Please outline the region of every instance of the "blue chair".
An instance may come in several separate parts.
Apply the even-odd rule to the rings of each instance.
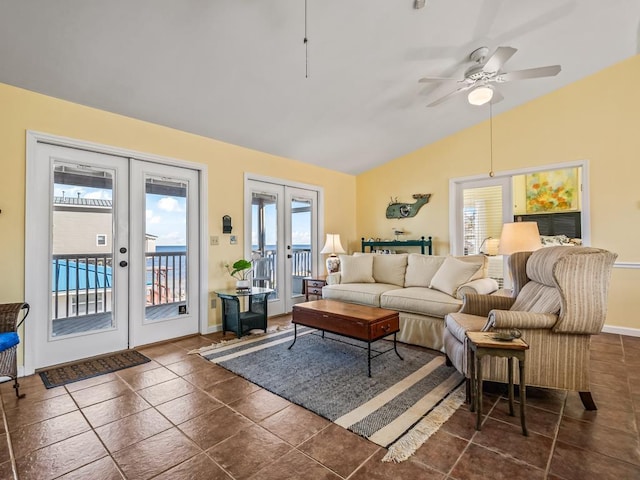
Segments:
[[[17,347],[20,341],[17,331],[28,315],[30,306],[26,303],[13,303],[9,304],[0,304],[0,377],[9,377],[14,380],[14,387],[17,398],[23,398],[25,394],[19,395],[19,384],[17,378]]]

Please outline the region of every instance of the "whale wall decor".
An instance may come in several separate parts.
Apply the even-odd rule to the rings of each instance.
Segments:
[[[415,194],[411,196],[417,201],[414,204],[397,202],[397,198],[392,198],[386,210],[386,218],[405,218],[414,217],[422,206],[428,203],[431,194]]]

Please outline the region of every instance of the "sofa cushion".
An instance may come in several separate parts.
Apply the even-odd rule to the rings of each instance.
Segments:
[[[391,290],[383,293],[380,297],[380,307],[405,312],[410,312],[435,317],[442,318],[449,313],[458,311],[461,307],[462,301],[448,295],[439,291],[422,287],[406,287],[402,289]]]
[[[407,254],[380,254],[378,255],[373,255],[373,276],[376,282],[396,285],[401,287],[404,286],[407,263]]]
[[[375,282],[373,275],[373,255],[362,255],[358,256],[340,255],[341,271],[341,283],[371,283]]]
[[[451,257],[446,257],[443,263],[431,280],[429,288],[435,289],[452,296],[456,296],[457,291],[460,286],[470,280],[477,271],[481,268],[481,264],[467,262]]]
[[[433,277],[444,261],[445,257],[441,256],[434,256],[419,254],[409,254],[407,264],[404,287],[428,287]]]
[[[323,298],[371,306],[380,307],[380,295],[390,290],[400,288],[396,285],[376,283],[356,283],[344,284],[329,285],[323,286],[322,293]]]

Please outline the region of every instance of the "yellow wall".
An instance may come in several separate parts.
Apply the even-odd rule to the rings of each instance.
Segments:
[[[187,133],[49,97],[0,83],[0,136],[2,173],[0,177],[0,284],[0,303],[22,301],[24,297],[25,159],[25,131],[31,130],[204,164],[208,166],[208,186],[209,234],[220,236],[220,246],[209,246],[209,291],[232,284],[231,279],[222,267],[223,263],[241,258],[243,254],[243,185],[245,172],[321,186],[325,194],[325,231],[338,233],[347,241],[356,237],[355,222],[355,177]],[[233,232],[240,239],[237,245],[229,245],[229,235],[222,235],[222,217],[225,213],[233,218]],[[220,313],[210,309],[209,320],[210,324],[219,323]]]
[[[640,89],[636,86],[640,75],[640,54],[625,61],[493,118],[493,157],[495,172],[587,159],[590,165],[591,244],[619,253],[618,261],[640,264],[640,188],[638,184],[640,177]],[[485,174],[489,168],[487,140],[489,134],[488,122],[484,122],[358,176],[357,181],[357,231],[368,237],[388,237],[392,226],[399,225],[409,231],[412,238],[422,235],[433,235],[437,254],[448,254],[449,247],[449,178]],[[621,327],[640,328],[640,317],[629,312],[640,312],[640,269],[615,268],[613,275],[607,324]],[[432,193],[431,201],[412,219],[386,220],[384,212],[390,197],[397,197],[403,201],[410,201],[413,193]]]
[[[449,178],[482,174],[488,171],[487,122],[472,127],[355,177],[79,105],[0,84],[0,135],[2,174],[0,178],[0,270],[0,302],[19,301],[24,296],[25,130],[32,130],[206,164],[209,169],[209,234],[221,236],[221,245],[209,247],[209,291],[230,284],[221,263],[243,256],[243,244],[231,246],[221,232],[221,217],[228,213],[234,220],[234,234],[243,239],[243,174],[248,172],[318,185],[325,188],[325,231],[339,233],[349,251],[359,250],[359,237],[392,238],[392,227],[403,227],[410,238],[433,235],[436,255],[449,252]],[[640,121],[640,90],[635,86],[640,74],[640,55],[494,118],[494,168],[495,172],[586,159],[590,167],[592,245],[618,252],[620,262],[640,262],[636,238],[640,237],[640,188],[636,185],[640,174],[640,136],[637,132]],[[640,319],[627,313],[640,311],[640,269],[616,269],[613,275],[608,325],[640,328]],[[411,203],[413,193],[432,193],[431,200],[413,219],[387,220],[384,213],[391,196]],[[210,311],[210,321],[218,320],[219,314]]]

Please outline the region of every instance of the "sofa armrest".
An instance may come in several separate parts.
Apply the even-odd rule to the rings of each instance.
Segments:
[[[463,305],[460,312],[478,316],[487,317],[490,311],[495,309],[508,310],[514,302],[515,298],[495,295],[485,295],[470,293],[466,293],[463,298]]]
[[[539,313],[518,311],[496,310],[492,310],[489,314],[487,325],[496,329],[508,329],[512,328],[525,329],[552,329],[558,320],[558,316],[554,314]]]
[[[327,285],[331,285],[340,284],[341,282],[341,275],[340,271],[335,273],[331,273],[326,276],[326,283]]]
[[[465,294],[482,294],[487,295],[492,293],[498,290],[499,286],[495,280],[491,278],[486,277],[470,281],[462,285],[458,288],[457,295],[457,299],[463,299]]]

